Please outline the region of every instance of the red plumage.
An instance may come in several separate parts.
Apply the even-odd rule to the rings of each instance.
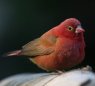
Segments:
[[[7,53],[7,56],[20,55],[24,55],[29,56],[31,61],[33,62],[41,68],[47,70],[53,71],[57,70],[61,70],[65,69],[70,68],[82,62],[84,58],[85,54],[85,49],[84,51],[85,45],[84,38],[83,34],[84,30],[81,26],[80,21],[74,18],[71,18],[67,19],[57,26],[51,29],[47,32],[45,33],[40,37],[34,40],[23,46],[21,50],[9,53],[8,55]]]

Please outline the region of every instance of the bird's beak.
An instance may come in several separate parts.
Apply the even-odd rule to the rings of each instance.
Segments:
[[[86,31],[80,26],[79,25],[76,29],[75,33],[79,33],[84,32]]]

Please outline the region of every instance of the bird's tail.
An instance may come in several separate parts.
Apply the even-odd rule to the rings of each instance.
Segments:
[[[17,51],[12,51],[7,53],[3,55],[3,57],[10,56],[17,56],[21,55],[21,50],[15,50]]]

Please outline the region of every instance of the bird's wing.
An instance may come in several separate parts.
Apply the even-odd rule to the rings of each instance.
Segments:
[[[38,38],[28,43],[22,47],[22,55],[32,56],[33,57],[41,55],[46,55],[51,53],[54,52],[54,46],[56,42],[56,39],[58,39],[54,36],[48,36],[50,37],[42,38]]]

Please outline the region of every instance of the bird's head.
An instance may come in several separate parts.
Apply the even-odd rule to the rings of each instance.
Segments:
[[[57,33],[61,36],[62,36],[70,38],[81,38],[83,35],[84,30],[85,31],[82,27],[80,21],[75,18],[71,18],[67,19],[60,24],[58,25],[57,29]]]

